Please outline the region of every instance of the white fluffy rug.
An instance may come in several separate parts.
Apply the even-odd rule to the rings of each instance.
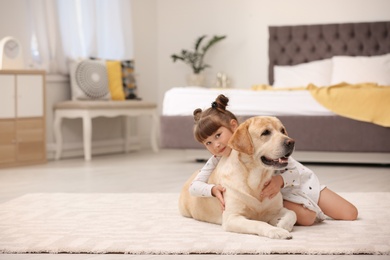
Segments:
[[[257,236],[224,232],[220,226],[196,221],[180,216],[177,206],[178,194],[160,193],[98,194],[79,194],[50,193],[46,194],[28,194],[5,203],[0,204],[0,253],[25,253],[29,252],[40,253],[118,253],[141,254],[190,254],[194,253],[211,254],[390,254],[390,193],[342,193],[342,195],[354,203],[359,208],[359,219],[355,221],[338,221],[328,220],[311,227],[294,227],[292,240],[275,240]]]

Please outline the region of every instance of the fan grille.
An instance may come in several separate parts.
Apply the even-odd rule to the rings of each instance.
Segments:
[[[85,93],[85,95],[93,99],[101,98],[107,95],[109,91],[108,88],[108,79],[106,66],[104,64],[98,63],[95,61],[84,61],[79,63],[76,69],[75,73],[75,77],[77,84],[81,90]]]

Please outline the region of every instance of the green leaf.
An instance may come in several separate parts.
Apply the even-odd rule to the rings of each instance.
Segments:
[[[211,67],[210,65],[204,63],[204,57],[208,50],[214,45],[220,41],[226,38],[226,36],[219,36],[215,35],[202,47],[203,40],[208,36],[203,34],[202,36],[198,37],[195,43],[194,50],[190,51],[182,49],[180,55],[174,54],[171,55],[173,62],[180,60],[189,65],[192,69],[195,74],[201,73],[204,69]]]
[[[204,53],[208,51],[207,50],[218,42],[226,38],[226,36],[215,36],[210,40],[209,41],[205,47],[203,47],[203,51]]]
[[[195,45],[195,51],[197,52],[201,43],[203,40],[207,35],[202,35],[204,36],[199,37],[196,42]]]

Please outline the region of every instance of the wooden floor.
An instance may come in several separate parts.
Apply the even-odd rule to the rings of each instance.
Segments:
[[[173,150],[163,150],[157,153],[146,150],[137,152],[93,157],[91,162],[85,162],[82,158],[66,159],[58,161],[50,161],[46,164],[34,166],[0,169],[0,203],[7,201],[27,193],[52,193],[56,192],[77,193],[119,193],[142,192],[154,193],[169,192],[179,192],[183,183],[196,170],[204,165],[188,159],[187,155],[181,151]],[[377,166],[305,164],[317,174],[322,184],[337,192],[373,192],[377,191],[390,192],[390,167]],[[88,259],[93,260],[114,259],[203,259],[293,259],[371,259],[390,259],[390,256],[354,255],[350,256],[346,255],[313,256],[299,255],[246,255],[232,256],[210,255],[171,255],[167,256],[153,255],[131,255],[55,254],[0,254],[0,259],[11,260],[34,260],[38,259],[49,260],[53,259],[68,260]]]

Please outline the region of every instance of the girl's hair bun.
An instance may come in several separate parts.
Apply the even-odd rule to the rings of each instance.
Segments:
[[[200,120],[202,112],[202,109],[198,108],[194,110],[193,114],[195,122],[198,122]]]
[[[229,98],[228,98],[222,94],[220,94],[212,104],[213,109],[214,108],[217,108],[221,109],[222,110],[226,110],[227,105],[229,101]],[[214,107],[214,102],[215,104],[215,107]]]

